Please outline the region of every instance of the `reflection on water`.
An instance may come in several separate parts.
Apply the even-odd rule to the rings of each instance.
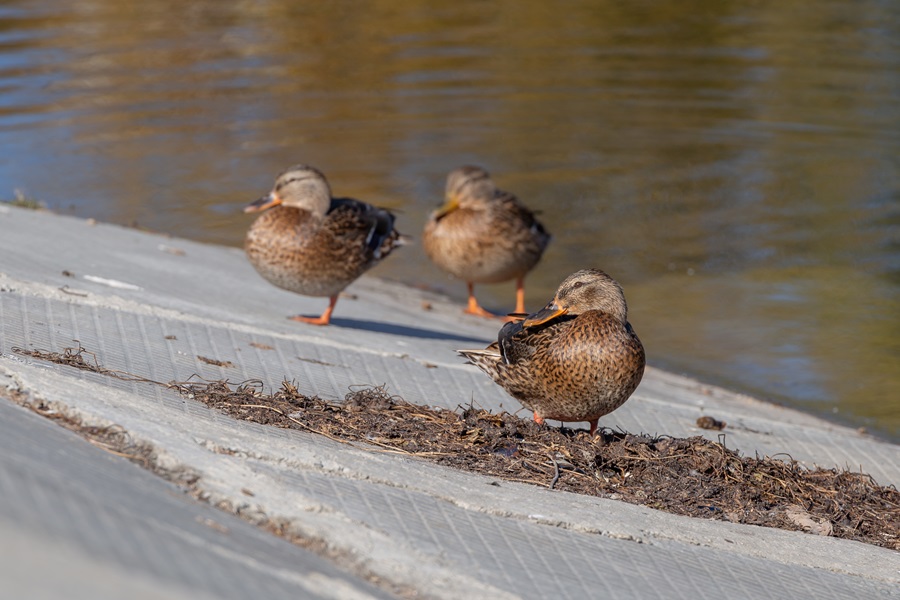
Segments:
[[[528,283],[528,304],[535,309],[549,298],[564,275],[584,266],[601,266],[622,282],[651,363],[858,425],[900,441],[900,7],[874,0],[817,2],[816,7],[771,1],[725,3],[712,0],[677,3],[589,1],[567,3],[565,11],[545,2],[370,3],[330,2],[303,9],[286,0],[123,3],[116,0],[0,2],[0,195],[11,196],[17,187],[57,208],[118,223],[132,223],[200,240],[239,245],[249,221],[239,208],[266,191],[276,173],[294,162],[310,162],[328,174],[336,194],[359,197],[398,210],[400,230],[416,236],[440,197],[446,172],[463,163],[479,163],[541,214],[555,239]],[[462,299],[465,286],[437,275],[417,247],[403,249],[376,270],[380,276],[435,285]],[[512,284],[487,287],[478,292],[489,308],[512,308]]]

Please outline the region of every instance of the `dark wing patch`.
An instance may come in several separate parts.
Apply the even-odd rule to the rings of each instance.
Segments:
[[[393,234],[395,216],[386,210],[352,198],[332,198],[331,205],[327,214],[334,213],[336,217],[338,212],[346,212],[348,217],[352,216],[367,228],[365,243],[367,248],[373,252],[376,259],[380,258],[382,243]]]
[[[516,334],[521,333],[523,329],[522,321],[512,321],[503,325],[498,334],[498,343],[502,359],[504,363],[509,364],[514,361],[518,354],[515,349],[513,338]]]

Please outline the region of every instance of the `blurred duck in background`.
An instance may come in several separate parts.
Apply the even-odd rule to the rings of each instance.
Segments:
[[[423,246],[430,260],[444,271],[466,282],[468,287],[468,303],[464,312],[485,317],[495,317],[479,305],[474,294],[474,283],[495,283],[516,279],[516,298],[515,313],[525,313],[524,290],[524,278],[540,259],[551,238],[534,214],[511,193],[497,189],[488,172],[478,166],[464,166],[451,171],[447,178],[444,204],[430,216],[423,233]]]
[[[340,292],[367,270],[386,257],[406,240],[394,228],[394,216],[387,210],[350,198],[333,198],[326,177],[314,167],[297,164],[277,176],[273,189],[269,193],[246,207],[245,212],[265,211],[251,225],[245,240],[245,250],[250,262],[263,277],[276,286],[302,295],[329,297],[329,305],[319,317],[294,316],[290,319],[316,325],[328,325]]]

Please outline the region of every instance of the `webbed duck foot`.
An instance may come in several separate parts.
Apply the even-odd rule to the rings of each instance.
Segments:
[[[330,318],[336,304],[338,296],[336,295],[331,297],[330,296],[329,305],[323,313],[318,317],[310,317],[299,315],[287,317],[291,320],[301,322],[312,325],[323,326],[330,324]]]

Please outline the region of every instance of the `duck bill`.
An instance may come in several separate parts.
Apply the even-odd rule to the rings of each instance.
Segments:
[[[244,208],[244,212],[247,213],[263,211],[272,207],[280,205],[283,201],[273,192],[262,197],[248,205]]]
[[[436,211],[435,215],[435,219],[440,219],[454,211],[459,208],[459,199],[454,195],[449,197],[443,205]]]
[[[560,316],[567,314],[568,310],[567,308],[561,308],[552,302],[542,309],[526,318],[523,323],[523,327],[534,327],[548,322]]]

